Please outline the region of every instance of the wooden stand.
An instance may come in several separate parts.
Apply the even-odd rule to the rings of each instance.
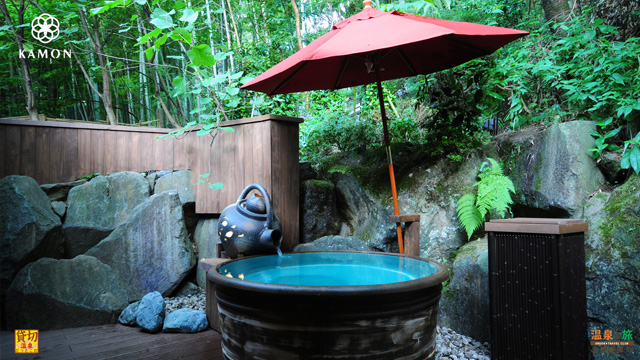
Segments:
[[[220,333],[220,325],[218,313],[217,302],[215,294],[214,284],[207,279],[205,292],[206,298],[205,311],[210,327]],[[216,266],[232,259],[226,258],[209,258],[200,260],[198,266],[207,273],[214,270]]]
[[[404,253],[407,255],[419,257],[420,255],[420,215],[391,215],[389,217],[390,221],[396,223],[405,223],[405,227],[403,236],[404,240]]]

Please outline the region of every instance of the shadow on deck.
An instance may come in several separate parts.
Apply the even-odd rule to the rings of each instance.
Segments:
[[[223,359],[221,349],[221,335],[212,329],[193,334],[167,333],[149,334],[141,331],[139,327],[129,327],[117,324],[95,326],[39,332],[39,354],[15,354],[14,332],[2,331],[0,337],[0,359],[44,359],[48,360],[87,359],[95,360],[100,359],[208,359],[216,360]]]

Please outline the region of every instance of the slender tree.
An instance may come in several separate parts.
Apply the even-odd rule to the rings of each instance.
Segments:
[[[0,3],[0,10],[3,15],[4,21],[12,30],[14,35],[14,39],[18,47],[19,53],[24,54],[25,50],[24,43],[24,17],[27,6],[25,0],[20,0],[19,4],[16,8],[17,16],[17,24],[14,24],[11,18],[5,1],[3,0]],[[35,99],[35,94],[33,88],[33,82],[30,69],[29,59],[25,56],[19,56],[20,70],[22,77],[23,84],[26,97],[26,108],[32,121],[38,121],[38,111]],[[13,7],[17,4],[13,3]]]
[[[102,101],[107,117],[107,119],[110,125],[117,125],[117,119],[114,111],[111,92],[111,86],[110,73],[107,64],[107,58],[104,50],[104,46],[100,29],[98,25],[97,16],[92,16],[91,24],[87,18],[83,8],[79,8],[78,12],[81,20],[81,24],[88,38],[90,44],[98,58],[99,63],[102,75],[102,92],[98,91],[97,87],[93,85],[85,69],[83,68],[83,73],[87,79],[91,86],[92,90],[96,92]],[[82,68],[82,65],[78,59],[78,63]]]
[[[304,47],[303,44],[302,40],[301,27],[301,19],[299,10],[295,0],[291,0],[292,7],[294,12],[296,23],[296,29],[297,45],[297,49],[300,50]]]

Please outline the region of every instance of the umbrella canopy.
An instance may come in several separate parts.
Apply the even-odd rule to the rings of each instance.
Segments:
[[[336,24],[331,31],[325,34],[301,50],[247,83],[241,88],[263,92],[269,95],[326,89],[338,89],[377,82],[374,70],[378,70],[381,81],[431,73],[456,66],[475,58],[490,54],[511,41],[528,34],[524,31],[462,22],[449,21],[395,12],[383,12],[370,7]]]
[[[242,86],[241,88],[263,92],[269,95],[315,90],[344,88],[377,82],[384,137],[387,155],[395,216],[399,214],[395,180],[381,81],[431,73],[453,67],[475,58],[490,54],[511,41],[528,34],[524,31],[462,22],[449,21],[420,16],[375,10],[370,5],[371,1],[367,0],[363,11],[334,25],[332,30],[314,41],[306,47]],[[400,223],[396,225],[400,254],[404,253]]]

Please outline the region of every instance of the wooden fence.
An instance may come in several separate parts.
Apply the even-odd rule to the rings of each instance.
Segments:
[[[181,140],[170,137],[160,141],[157,137],[168,133],[170,129],[35,121],[8,119],[0,119],[0,178],[9,175],[25,175],[33,178],[40,184],[66,182],[95,173],[106,174],[123,171],[174,170],[190,169],[195,186],[196,212],[203,214],[218,214],[228,205],[235,202],[245,186],[251,183],[261,183],[273,198],[274,210],[283,222],[283,231],[288,235],[283,242],[283,250],[290,251],[298,242],[299,221],[298,128],[303,119],[272,115],[257,117],[226,122],[225,126],[233,128],[234,132],[220,131],[212,147],[210,136],[197,136],[194,131]],[[225,184],[222,190],[211,189],[207,184],[217,182]],[[197,184],[202,179],[205,184]]]

